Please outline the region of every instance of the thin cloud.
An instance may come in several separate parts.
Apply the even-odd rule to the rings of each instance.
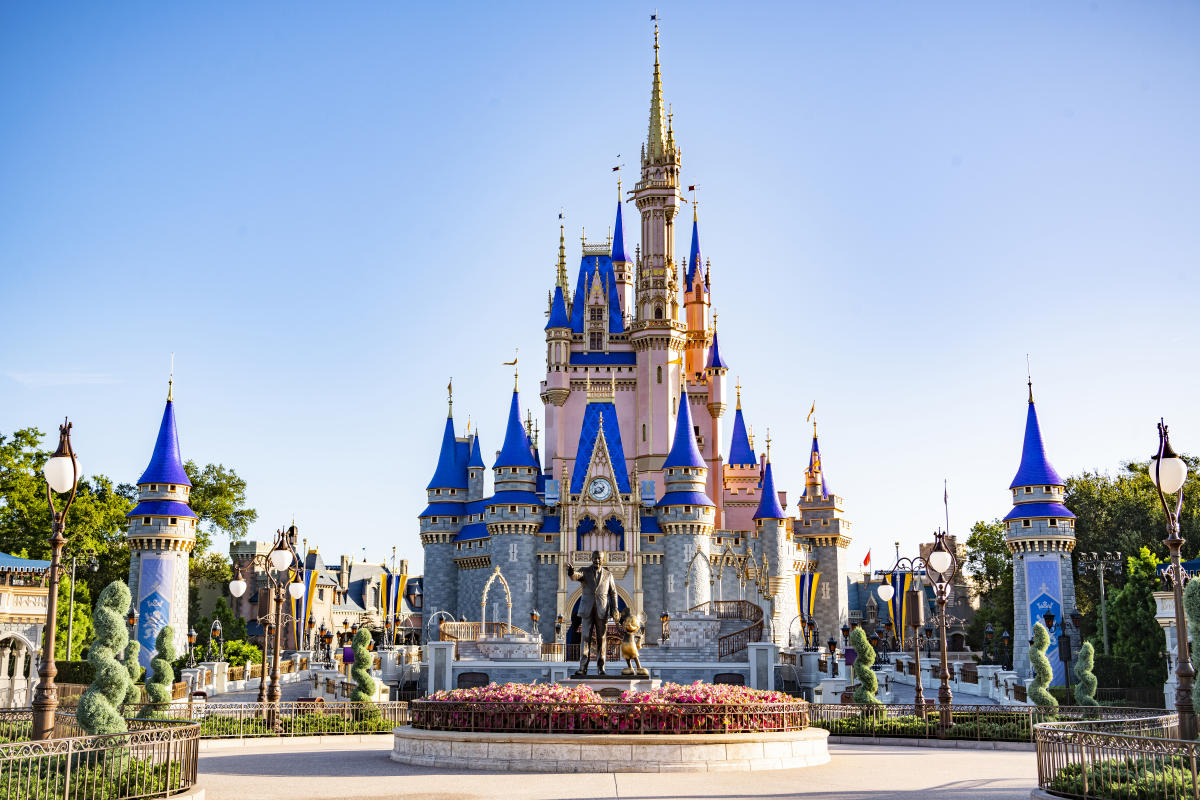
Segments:
[[[24,386],[36,388],[58,386],[114,384],[118,382],[117,378],[109,373],[95,372],[61,372],[8,372],[7,376],[16,382]]]

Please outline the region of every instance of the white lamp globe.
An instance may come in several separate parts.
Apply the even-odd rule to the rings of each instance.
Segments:
[[[247,588],[247,584],[245,580],[237,578],[229,582],[229,590],[232,596],[239,599],[245,592]]]
[[[60,494],[64,494],[70,492],[80,474],[78,459],[67,455],[56,455],[47,460],[43,468],[43,473],[48,484],[53,491]]]
[[[1149,465],[1150,478],[1164,494],[1173,494],[1179,491],[1185,482],[1187,475],[1187,464],[1172,452],[1167,452],[1161,460],[1156,454],[1151,457]]]
[[[284,549],[276,549],[271,552],[270,557],[271,563],[275,570],[282,571],[291,565],[293,557],[291,551]]]
[[[298,599],[304,594],[304,584],[300,582],[293,582],[288,584],[288,592],[293,599]]]
[[[878,586],[877,593],[880,599],[886,602],[890,601],[894,594],[894,588],[889,584],[885,583]]]
[[[930,568],[940,576],[945,573],[950,569],[952,561],[951,553],[947,550],[943,549],[935,549],[929,554],[928,561]]]

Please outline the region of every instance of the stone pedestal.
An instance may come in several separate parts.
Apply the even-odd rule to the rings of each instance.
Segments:
[[[775,665],[778,660],[779,647],[775,643],[765,642],[751,642],[747,646],[750,669],[749,674],[749,683],[751,688],[763,690],[774,690],[774,683]]]
[[[995,699],[997,694],[996,675],[1002,670],[1002,666],[998,665],[980,665],[977,667],[978,675],[978,684],[976,689],[976,693],[989,698]]]
[[[640,678],[616,676],[610,676],[605,677],[591,676],[584,678],[567,678],[557,682],[562,685],[572,687],[583,685],[588,686],[596,692],[606,696],[614,692],[621,693],[628,691],[646,692],[661,687],[661,680],[644,677]]]
[[[845,689],[846,683],[845,679],[840,678],[826,678],[821,680],[819,685],[820,691],[820,695],[819,702],[827,704],[834,703],[840,703],[840,698],[842,693]]]
[[[211,676],[211,684],[209,690],[209,695],[217,695],[225,693],[228,689],[227,685],[228,667],[228,662],[202,662],[200,666],[208,671],[209,676]]]
[[[510,634],[499,637],[478,639],[475,644],[479,651],[485,658],[495,661],[520,661],[539,660],[541,653],[541,640],[540,636],[516,634]]]
[[[431,694],[435,692],[454,688],[452,681],[452,672],[455,648],[455,641],[431,642],[425,645],[425,652],[427,660],[428,682],[428,689]]]

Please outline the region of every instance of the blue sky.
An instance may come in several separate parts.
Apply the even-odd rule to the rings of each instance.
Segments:
[[[147,463],[165,393],[169,354],[176,352],[176,399],[184,456],[231,465],[248,480],[260,538],[292,518],[324,554],[420,557],[416,518],[435,463],[448,377],[454,376],[459,429],[470,412],[489,453],[499,447],[515,346],[523,354],[522,401],[536,403],[546,294],[553,281],[559,207],[565,207],[572,260],[582,226],[599,235],[612,223],[616,155],[633,168],[645,134],[652,58],[649,7],[636,4],[150,4],[5,3],[0,14],[0,432],[34,424],[47,431],[69,413],[85,469],[132,482]],[[794,497],[802,490],[810,404],[816,401],[830,487],[846,498],[857,560],[872,546],[879,566],[899,539],[910,553],[942,520],[942,478],[949,478],[951,529],[1006,514],[1025,418],[1025,353],[1029,353],[1049,455],[1062,474],[1147,456],[1156,444],[1154,421],[1166,415],[1178,448],[1200,452],[1197,302],[1200,298],[1200,5],[1181,3],[660,4],[665,89],[684,159],[684,182],[699,184],[701,231],[726,360],[742,380],[745,411],[760,437],[771,426],[777,481]]]

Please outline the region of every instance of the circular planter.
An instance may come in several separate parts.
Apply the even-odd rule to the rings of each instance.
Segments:
[[[391,760],[412,765],[448,768],[524,772],[685,772],[750,771],[788,769],[818,765],[831,760],[827,748],[828,732],[817,727],[794,731],[726,734],[653,734],[647,735],[504,733],[423,730],[406,726],[395,729]]]

